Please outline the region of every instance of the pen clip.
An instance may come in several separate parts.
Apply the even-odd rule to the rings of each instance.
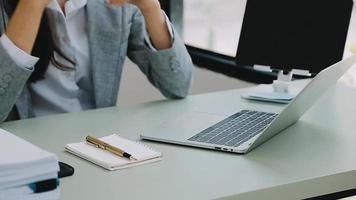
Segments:
[[[104,149],[105,151],[105,147],[104,147],[99,143],[95,142],[95,140],[90,139],[93,138],[89,136],[86,138],[86,142],[90,145],[92,145],[96,147],[97,148]]]
[[[89,140],[86,140],[86,142],[90,145],[92,145],[98,148],[101,148],[100,145],[93,142]]]

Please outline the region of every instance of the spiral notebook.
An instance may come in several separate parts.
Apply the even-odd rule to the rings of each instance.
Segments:
[[[140,165],[154,162],[162,160],[162,154],[144,145],[144,144],[126,139],[115,134],[112,135],[106,136],[99,139],[111,145],[118,147],[134,156],[137,160],[133,161],[126,158],[120,157],[109,152],[95,147],[84,142],[74,143],[66,145],[65,150],[75,155],[91,162],[111,171]]]

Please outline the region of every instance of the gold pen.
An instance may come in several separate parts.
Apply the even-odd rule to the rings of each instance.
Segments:
[[[135,158],[130,154],[126,152],[125,151],[118,148],[98,139],[91,136],[87,136],[86,138],[86,142],[97,147],[98,148],[108,151],[112,153],[121,157],[123,157],[127,158],[131,160],[138,160]]]

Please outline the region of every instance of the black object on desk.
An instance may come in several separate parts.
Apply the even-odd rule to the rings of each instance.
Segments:
[[[61,162],[59,162],[60,170],[58,173],[58,178],[62,178],[72,176],[74,173],[74,168],[71,166],[65,163]]]
[[[45,180],[30,184],[29,186],[35,194],[36,193],[41,193],[51,191],[56,189],[59,185],[59,178],[63,178],[65,177],[72,176],[74,173],[74,168],[71,166],[65,163],[61,162],[59,162],[60,170],[58,173],[58,178]]]

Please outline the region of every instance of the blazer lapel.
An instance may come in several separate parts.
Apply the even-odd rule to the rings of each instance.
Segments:
[[[88,0],[87,9],[87,23],[91,59],[91,63],[93,78],[94,92],[96,107],[106,107],[115,105],[117,97],[117,93],[121,71],[120,65],[122,61],[120,54],[120,48],[122,41],[122,8],[108,8],[103,1],[93,0]]]

